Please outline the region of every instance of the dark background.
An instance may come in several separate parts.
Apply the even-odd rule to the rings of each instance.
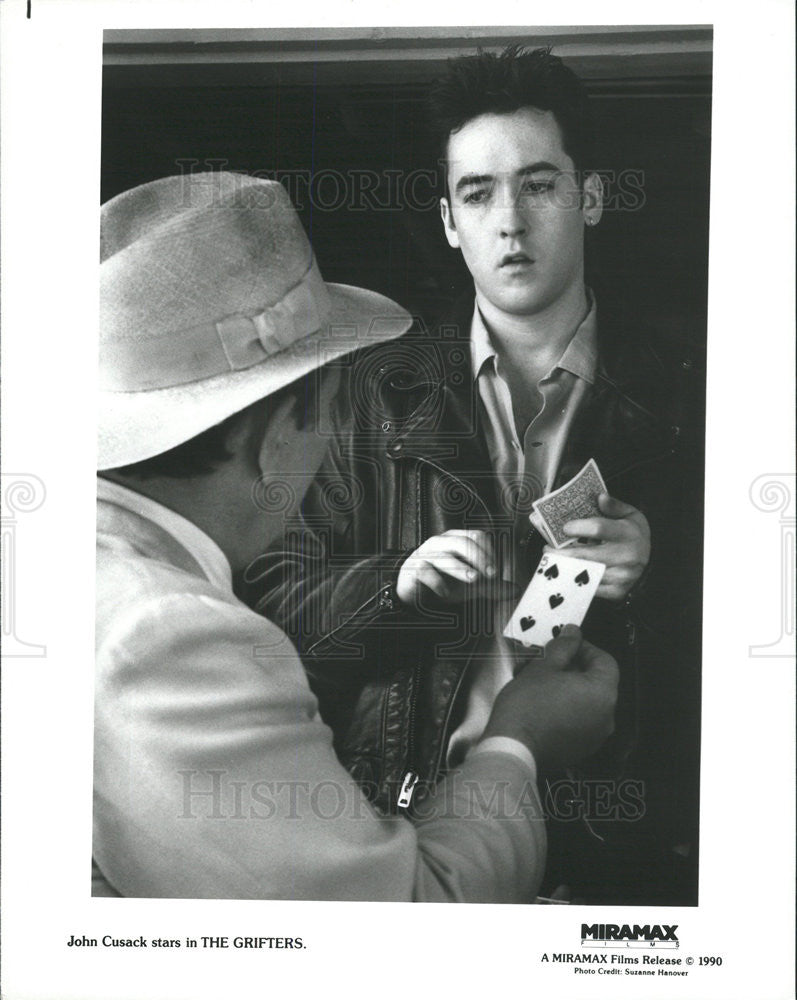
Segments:
[[[318,28],[319,41],[307,37],[238,41],[218,32],[198,43],[168,32],[106,32],[102,133],[102,201],[134,185],[182,171],[221,168],[281,178],[294,198],[326,279],[367,287],[388,295],[429,322],[468,281],[460,255],[444,241],[431,174],[438,154],[426,131],[424,100],[430,82],[440,74],[448,52],[438,39],[330,39]],[[607,210],[599,227],[589,234],[588,280],[599,289],[621,294],[645,312],[647,323],[698,340],[705,337],[711,99],[710,29],[646,30],[643,41],[669,45],[669,57],[629,53],[620,28],[594,37],[564,31],[553,37],[513,36],[445,39],[455,52],[475,51],[477,43],[496,49],[513,40],[550,44],[584,80],[593,98],[598,136],[596,166],[603,172],[633,171],[641,180],[645,203],[630,210]],[[365,169],[374,173],[373,182],[352,177]],[[380,44],[391,48],[380,58]],[[414,198],[408,180],[415,176]]]
[[[597,128],[596,168],[607,178],[610,203],[599,226],[587,233],[587,277],[601,301],[623,300],[649,332],[690,343],[696,350],[679,356],[701,358],[706,332],[711,106],[711,28],[694,26],[517,29],[334,29],[233,32],[106,32],[102,135],[102,200],[143,182],[189,170],[226,169],[279,178],[288,186],[327,280],[359,285],[387,294],[431,324],[470,282],[459,252],[451,249],[444,237],[437,206],[436,163],[438,152],[425,128],[425,96],[449,56],[517,42],[549,44],[584,81],[592,98]],[[647,743],[651,819],[662,830],[688,831],[693,846],[687,862],[669,857],[666,897],[681,903],[696,903],[700,701],[699,655],[670,663],[666,643],[646,674],[640,707],[654,738]],[[683,649],[699,649],[699,609],[690,633],[685,625],[677,639]],[[695,517],[692,556],[701,562],[702,518]],[[687,421],[701,440],[702,412]],[[363,171],[375,180],[371,191],[362,186]],[[632,170],[633,186],[617,178]],[[693,378],[703,379],[700,363]]]

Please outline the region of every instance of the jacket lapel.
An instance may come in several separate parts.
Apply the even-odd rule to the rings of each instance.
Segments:
[[[421,392],[407,395],[402,426],[387,444],[388,454],[417,460],[440,478],[449,477],[450,490],[456,490],[458,484],[475,494],[493,513],[497,498],[495,478],[486,446],[479,395],[472,376],[470,337],[473,301],[471,296],[461,300],[448,320],[438,326],[431,334],[419,334],[417,342],[422,348],[426,367],[434,373],[432,378],[425,378]],[[461,497],[462,505],[468,505],[467,497]]]
[[[637,465],[661,458],[673,449],[678,428],[673,426],[668,413],[671,396],[663,368],[642,334],[624,335],[611,322],[601,318],[599,338],[599,363],[594,386],[577,416],[570,433],[555,484],[557,488],[573,477],[590,457],[594,458],[611,490],[611,480]]]
[[[641,331],[628,331],[628,317],[613,316],[602,304],[599,316],[599,364],[595,383],[571,428],[554,487],[559,487],[573,477],[590,457],[595,459],[609,487],[611,480],[641,463],[655,460],[672,451],[678,431],[669,418],[669,390],[666,385],[665,371]],[[477,493],[493,515],[500,512],[498,485],[486,446],[479,395],[472,376],[470,345],[473,295],[460,299],[449,318],[430,334],[423,331],[412,338],[424,355],[424,377],[406,382],[417,387],[405,392],[402,401],[404,420],[386,443],[390,456],[419,460]]]

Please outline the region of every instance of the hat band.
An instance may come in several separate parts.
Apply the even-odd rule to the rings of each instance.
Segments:
[[[233,371],[245,370],[289,348],[298,341],[319,330],[326,322],[331,310],[331,299],[314,257],[310,268],[301,280],[278,302],[254,316],[233,315],[212,323],[201,324],[146,341],[135,339],[106,343],[106,356],[100,359],[100,388],[109,391],[132,392],[171,387],[198,381]]]

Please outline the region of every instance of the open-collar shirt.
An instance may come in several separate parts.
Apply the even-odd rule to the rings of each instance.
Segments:
[[[501,371],[501,363],[479,309],[475,305],[471,328],[472,374],[483,409],[483,426],[492,467],[498,479],[505,511],[514,517],[513,551],[504,553],[504,578],[514,582],[517,545],[529,532],[528,516],[532,502],[552,490],[567,439],[577,412],[594,382],[597,366],[597,314],[593,295],[588,293],[589,311],[575,331],[560,359],[535,385],[543,404],[529,424],[521,442],[517,433],[509,386]],[[507,641],[497,634],[491,649],[473,678],[465,717],[453,734],[449,745],[448,760],[451,766],[458,763],[483,732],[498,692],[512,678],[516,663]],[[503,617],[508,618],[514,602],[510,602]],[[498,617],[501,627],[506,623]]]
[[[501,363],[479,310],[475,305],[471,328],[472,373],[483,408],[485,436],[492,465],[508,501],[516,500],[519,507],[528,512],[532,502],[552,489],[566,441],[576,413],[594,380],[597,364],[597,320],[595,302],[590,294],[590,310],[575,331],[559,361],[535,384],[543,405],[528,425],[521,443],[517,433],[509,386],[501,371]]]

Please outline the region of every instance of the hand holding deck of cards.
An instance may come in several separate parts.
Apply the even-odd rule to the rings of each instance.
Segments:
[[[648,522],[638,510],[610,497],[595,461],[591,458],[569,482],[534,503],[530,520],[554,551],[546,551],[528,587],[504,630],[504,636],[515,639],[528,647],[541,647],[557,635],[566,624],[580,625],[606,574],[609,586],[604,586],[601,596],[620,600],[640,576],[647,562],[650,548]],[[586,545],[577,535],[581,530],[589,537]]]
[[[643,513],[631,505],[609,495],[597,464],[591,459],[568,483],[534,503],[530,520],[553,550],[566,551],[568,556],[603,563],[606,569],[596,597],[618,602],[626,599],[649,563],[651,546],[650,528]]]
[[[577,538],[569,536],[563,532],[564,525],[573,520],[602,516],[597,498],[603,493],[609,493],[594,459],[590,459],[574,477],[561,487],[534,502],[529,517],[534,526],[552,547],[559,548],[575,544]]]

